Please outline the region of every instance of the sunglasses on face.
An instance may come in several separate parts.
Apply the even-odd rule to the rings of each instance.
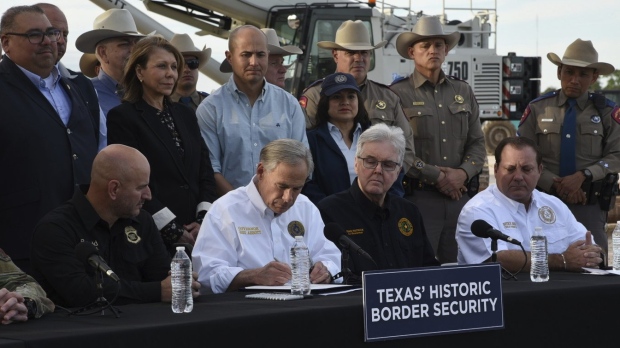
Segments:
[[[186,66],[187,65],[189,69],[194,70],[198,68],[199,64],[199,60],[197,59],[189,59],[185,60],[185,62]]]

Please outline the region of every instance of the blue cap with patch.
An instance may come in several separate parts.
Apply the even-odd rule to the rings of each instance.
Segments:
[[[351,89],[360,92],[354,77],[350,74],[344,73],[335,73],[327,76],[324,80],[321,85],[321,95],[330,96],[344,89]]]

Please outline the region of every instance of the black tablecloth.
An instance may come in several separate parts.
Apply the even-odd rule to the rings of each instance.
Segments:
[[[505,329],[412,338],[368,343],[364,343],[362,292],[326,296],[316,295],[311,299],[296,301],[247,300],[244,292],[202,296],[195,303],[193,313],[173,314],[168,303],[118,306],[122,313],[118,319],[109,311],[103,316],[97,314],[83,317],[68,316],[61,311],[30,322],[0,326],[0,347],[145,347],[212,346],[305,347],[352,347],[356,346],[389,347],[442,347],[446,346],[457,347],[469,346],[484,347],[590,346],[600,344],[614,345],[618,320],[610,316],[620,310],[620,277],[559,273],[552,273],[548,283],[531,283],[527,274],[520,275],[518,281],[504,280],[502,285],[503,291]]]

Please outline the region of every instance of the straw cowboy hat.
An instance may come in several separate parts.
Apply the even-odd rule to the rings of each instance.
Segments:
[[[271,28],[263,28],[259,29],[266,35],[267,39],[267,43],[269,54],[287,56],[295,54],[302,54],[303,52],[300,48],[292,45],[280,46],[280,41],[275,30]],[[232,68],[229,62],[225,59],[220,66],[220,71],[224,73],[228,73],[232,72]]]
[[[438,17],[434,16],[424,16],[419,19],[410,32],[401,33],[397,38],[396,45],[397,52],[403,57],[407,59],[411,59],[408,53],[408,49],[417,41],[429,38],[441,38],[445,40],[448,47],[448,51],[456,46],[460,38],[460,32],[456,31],[449,34],[445,34],[442,26]]]
[[[79,63],[80,70],[86,77],[93,78],[97,76],[96,67],[99,63],[95,55],[90,53],[84,53],[81,57]]]
[[[382,41],[374,46],[371,44],[370,35],[368,30],[362,21],[358,20],[354,21],[348,20],[341,24],[336,33],[335,38],[335,42],[327,41],[321,41],[317,43],[317,47],[328,49],[336,49],[356,51],[363,50],[372,50],[383,47],[387,44],[386,40]]]
[[[188,34],[176,34],[171,38],[170,43],[182,53],[180,54],[196,56],[198,58],[199,64],[198,69],[202,68],[206,64],[210,58],[212,50],[205,45],[201,51],[197,51],[192,40]]]
[[[110,9],[96,17],[93,26],[93,30],[84,33],[77,38],[76,43],[78,50],[84,53],[95,53],[96,45],[103,40],[111,38],[131,36],[136,37],[144,37],[145,35],[138,33],[133,17],[127,9]]]
[[[554,64],[558,66],[565,65],[596,69],[600,75],[607,75],[613,73],[615,70],[614,66],[608,63],[598,62],[598,53],[594,48],[591,41],[586,41],[579,39],[577,39],[567,47],[567,48],[561,60],[555,53],[548,53],[547,58]]]

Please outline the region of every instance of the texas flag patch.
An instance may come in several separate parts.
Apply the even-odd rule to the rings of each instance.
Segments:
[[[301,96],[299,100],[299,105],[300,103],[301,108],[305,109],[307,105],[307,97],[303,96]]]

